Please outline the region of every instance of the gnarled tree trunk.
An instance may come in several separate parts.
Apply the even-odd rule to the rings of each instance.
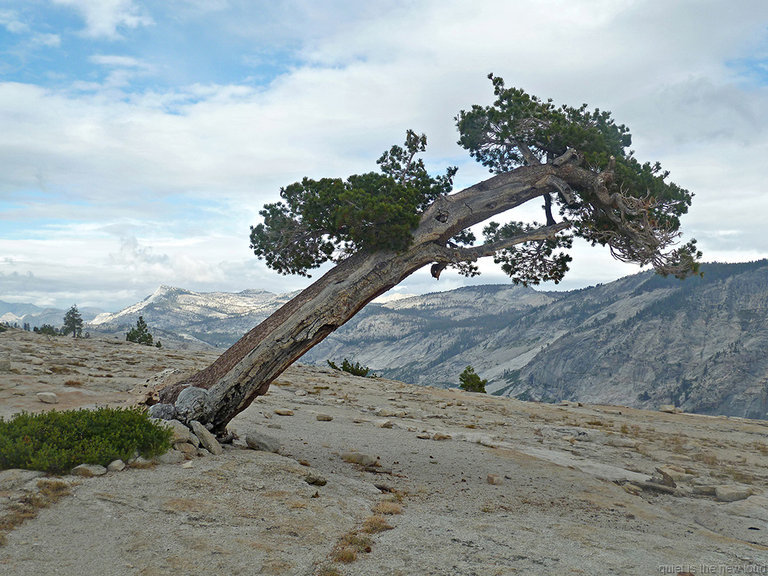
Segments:
[[[522,167],[508,173],[498,175],[457,193],[439,198],[424,212],[409,249],[399,252],[353,253],[244,336],[212,364],[186,381],[163,389],[159,392],[159,403],[150,408],[152,415],[168,418],[174,417],[186,422],[197,419],[222,434],[229,422],[258,396],[266,393],[271,382],[301,356],[350,319],[368,303],[426,265],[434,262],[433,274],[437,277],[446,264],[471,261],[522,242],[547,239],[569,226],[568,221],[549,225],[504,242],[471,247],[455,247],[449,239],[462,230],[545,194],[560,192],[572,185],[580,188],[598,185],[598,175],[578,166],[578,158],[569,157],[558,163]]]

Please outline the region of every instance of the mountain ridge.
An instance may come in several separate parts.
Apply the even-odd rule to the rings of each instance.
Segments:
[[[704,276],[681,281],[644,271],[606,284],[567,292],[552,292],[514,285],[475,285],[448,291],[374,302],[304,356],[301,361],[323,365],[346,358],[367,366],[381,376],[416,384],[455,387],[462,369],[471,364],[484,379],[488,379],[487,392],[527,400],[623,404],[639,408],[655,408],[662,404],[675,404],[690,412],[764,418],[768,409],[768,362],[763,351],[768,349],[768,259],[748,263],[703,265]],[[86,325],[89,330],[122,337],[142,314],[156,339],[181,347],[227,347],[293,296],[249,289],[238,293],[201,293],[163,285],[145,299],[114,314],[102,314]]]

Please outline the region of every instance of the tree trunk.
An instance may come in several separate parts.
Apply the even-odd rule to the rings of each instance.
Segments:
[[[512,172],[496,176],[455,194],[439,198],[424,213],[410,249],[400,252],[356,253],[345,259],[264,321],[246,334],[212,364],[186,381],[161,389],[158,403],[150,408],[150,413],[158,417],[177,418],[185,422],[198,420],[222,434],[229,422],[258,396],[266,393],[271,382],[302,355],[350,319],[369,302],[398,284],[412,273],[430,263],[451,263],[467,259],[466,251],[458,258],[459,249],[450,246],[449,239],[459,231],[556,189],[545,180],[565,168],[550,164],[519,168]],[[560,225],[555,229],[546,229],[550,235],[567,226]],[[473,257],[488,255],[478,250]]]

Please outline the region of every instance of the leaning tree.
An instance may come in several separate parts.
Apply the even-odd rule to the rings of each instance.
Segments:
[[[278,273],[303,275],[329,261],[336,265],[233,345],[212,364],[186,380],[160,389],[150,410],[153,415],[185,421],[198,420],[219,433],[258,396],[266,393],[272,381],[297,359],[360,311],[366,304],[428,264],[435,279],[448,266],[469,277],[478,274],[477,259],[490,256],[514,282],[525,284],[562,280],[571,259],[567,252],[575,236],[607,247],[618,260],[652,266],[658,273],[684,277],[698,271],[699,254],[694,241],[680,245],[680,217],[690,206],[692,194],[668,180],[659,163],[640,163],[629,148],[632,139],[627,126],[616,124],[609,112],[553,104],[514,88],[507,88],[501,78],[490,75],[496,99],[492,106],[474,106],[456,116],[460,145],[495,175],[456,193],[451,190],[456,167],[439,176],[430,176],[419,156],[426,148],[426,137],[408,130],[404,146],[394,146],[378,159],[379,171],[339,178],[305,179],[280,190],[281,201],[263,206],[263,223],[251,228],[251,249]],[[488,220],[533,201],[543,203],[542,223],[511,221],[502,225]],[[470,228],[484,222],[483,240],[478,243]]]

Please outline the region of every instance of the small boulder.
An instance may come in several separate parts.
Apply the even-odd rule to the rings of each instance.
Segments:
[[[344,452],[341,456],[345,462],[357,464],[365,467],[374,466],[378,465],[378,460],[372,456],[355,452]]]
[[[285,416],[293,416],[294,414],[293,410],[287,409],[275,409],[274,412],[276,415]]]
[[[58,404],[58,398],[56,394],[51,392],[41,392],[36,394],[37,399],[43,403],[52,404]]]
[[[330,415],[322,413],[318,413],[316,417],[317,421],[332,421],[333,419],[334,418]]]
[[[723,502],[734,502],[748,498],[753,493],[749,487],[734,485],[722,485],[715,487],[715,495],[717,500]]]
[[[71,474],[78,476],[86,477],[101,476],[107,474],[107,468],[99,465],[91,464],[82,464],[72,469]]]
[[[272,436],[256,432],[246,434],[245,440],[248,447],[254,450],[276,453],[279,451],[281,445],[280,440]]]
[[[680,482],[687,482],[691,481],[694,477],[694,475],[687,473],[685,469],[681,467],[674,465],[668,465],[657,468],[659,471],[665,474],[671,478],[675,483]]]
[[[158,457],[158,461],[164,464],[174,464],[182,462],[186,460],[185,454],[178,450],[174,449],[171,449],[166,452]]]
[[[152,418],[160,419],[165,420],[171,420],[176,418],[177,414],[175,406],[171,404],[165,404],[159,403],[153,405],[149,407],[148,411],[148,415]]]
[[[310,473],[305,478],[305,480],[308,484],[316,486],[324,486],[327,484],[327,480],[320,476]]]
[[[212,454],[219,455],[223,453],[223,449],[214,435],[205,428],[200,422],[194,420],[190,422],[190,424],[193,434],[199,439],[201,445]]]
[[[187,457],[191,458],[197,455],[197,447],[191,443],[178,443],[174,444],[174,448],[178,451],[182,453]],[[195,438],[199,444],[199,440],[195,437]]]
[[[162,422],[167,426],[171,428],[173,432],[173,436],[171,440],[171,444],[185,443],[187,442],[194,443],[193,438],[194,436],[188,427],[178,420],[174,419]]]
[[[118,472],[124,470],[126,466],[125,462],[120,459],[116,459],[108,464],[107,470],[111,472]]]
[[[495,485],[500,485],[504,482],[500,475],[496,474],[488,474],[486,479],[488,484]]]

